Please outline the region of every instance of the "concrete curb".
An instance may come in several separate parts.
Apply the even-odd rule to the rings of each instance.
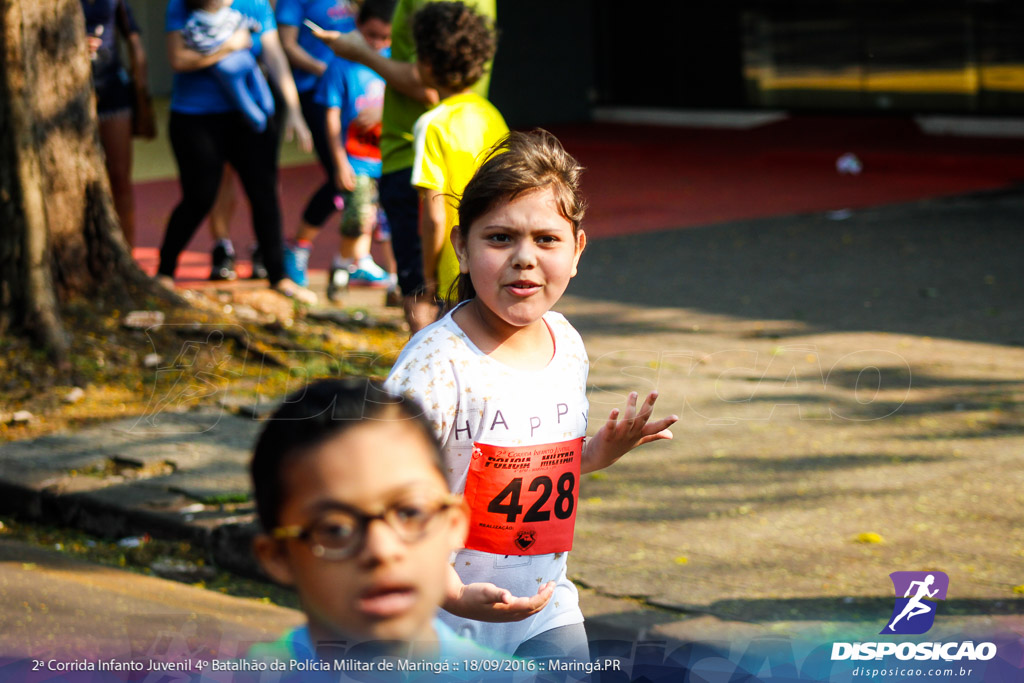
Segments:
[[[248,498],[247,460],[250,446],[258,423],[220,411],[160,415],[160,430],[139,429],[140,420],[128,419],[68,434],[60,434],[0,446],[0,513],[63,525],[105,537],[118,538],[148,534],[159,538],[187,541],[204,551],[210,561],[223,568],[249,577],[263,577],[249,550],[257,529],[252,503],[227,504],[211,502],[223,498]],[[205,430],[206,439],[194,439],[196,429],[213,423],[218,431]],[[108,471],[113,461],[126,468],[112,475]]]
[[[57,493],[48,489],[40,489],[0,479],[0,513],[22,516],[30,520],[67,526],[100,536],[119,538],[149,534],[154,537],[170,540],[184,540],[203,550],[210,561],[225,569],[248,577],[265,579],[250,551],[252,540],[259,528],[254,521],[233,521],[212,517],[197,523],[185,521],[178,515],[122,506],[102,494],[90,493]],[[239,519],[237,515],[226,515],[233,519]]]

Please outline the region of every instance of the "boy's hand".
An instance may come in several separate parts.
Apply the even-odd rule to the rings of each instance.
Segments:
[[[514,597],[508,590],[500,588],[491,583],[474,583],[462,586],[457,598],[448,598],[443,606],[445,610],[459,617],[488,622],[510,622],[523,620],[542,610],[549,602],[553,594],[555,582],[548,582],[539,588],[537,594],[531,597]]]
[[[623,455],[638,446],[657,440],[674,438],[668,427],[678,421],[678,416],[672,415],[653,422],[649,422],[658,396],[657,392],[651,392],[641,408],[637,410],[638,393],[632,391],[627,400],[625,412],[620,414],[619,408],[612,410],[607,422],[592,439],[587,440],[582,459],[582,473],[592,472],[609,466],[615,462]]]
[[[356,174],[347,160],[339,164],[335,180],[336,188],[351,192],[355,190],[356,184]]]

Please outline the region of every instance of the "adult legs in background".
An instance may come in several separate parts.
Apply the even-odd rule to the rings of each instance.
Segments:
[[[225,165],[220,185],[216,197],[214,205],[209,215],[209,226],[212,237],[217,240],[222,239],[230,239],[230,224],[237,206],[237,189],[235,184],[236,174],[230,165]]]
[[[213,207],[208,217],[209,229],[215,243],[211,257],[211,267],[210,280],[232,280],[236,278],[235,263],[236,253],[230,235],[230,225],[237,204],[236,175],[230,165],[225,165],[224,170]]]
[[[425,283],[422,264],[422,247],[419,235],[419,199],[416,189],[411,186],[411,168],[384,174],[380,180],[380,201],[391,229],[391,242],[397,269],[398,283],[402,293],[406,319],[413,334],[433,322],[437,318],[438,308],[433,297],[424,292]]]
[[[101,117],[99,121],[100,140],[105,154],[107,174],[109,178],[114,206],[126,241],[131,248],[135,242],[135,232],[134,199],[131,181],[132,155],[131,112],[127,111]]]
[[[178,167],[182,199],[173,211],[166,229],[160,251],[159,275],[173,278],[179,256],[211,209],[218,191],[227,154],[226,147],[238,119],[233,113],[221,114],[191,115],[172,111],[169,124],[170,141]]]
[[[281,214],[277,183],[277,153],[278,129],[275,121],[271,118],[265,131],[257,133],[243,126],[237,126],[226,146],[227,159],[238,175],[250,204],[254,232],[257,238],[271,286],[282,290],[295,284],[285,278],[283,259],[283,241],[281,231]]]
[[[211,256],[212,265],[210,280],[234,279],[236,275],[235,267],[236,253],[230,234],[230,226],[237,204],[237,185],[235,181],[237,175],[230,166],[226,164],[224,175],[213,207],[209,216],[209,228],[215,243]],[[261,95],[264,111],[272,104],[274,112],[273,119],[279,131],[283,123],[285,109],[282,98],[273,83],[273,79],[265,78],[271,98],[266,100],[266,92]],[[257,244],[251,255],[252,265],[251,279],[267,279],[267,271],[263,264],[262,254]]]

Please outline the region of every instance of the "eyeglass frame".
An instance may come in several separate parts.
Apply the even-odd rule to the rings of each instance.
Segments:
[[[355,539],[350,548],[339,550],[331,550],[319,543],[313,542],[310,536],[312,527],[319,522],[320,517],[304,525],[293,525],[279,526],[271,530],[269,535],[276,540],[302,540],[308,544],[313,555],[319,558],[329,560],[344,560],[355,556],[363,548],[371,521],[381,520],[403,543],[410,544],[421,540],[427,535],[429,526],[441,513],[463,504],[463,496],[456,494],[448,494],[439,501],[436,508],[431,511],[422,531],[412,538],[408,537],[388,519],[388,515],[394,511],[396,506],[392,505],[375,514],[369,514],[355,507],[342,503],[332,503],[330,507],[334,509],[340,509],[353,515],[357,521]]]

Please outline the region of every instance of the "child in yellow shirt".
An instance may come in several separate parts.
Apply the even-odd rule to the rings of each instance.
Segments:
[[[499,111],[487,100],[469,89],[484,75],[486,63],[493,57],[496,41],[494,30],[489,21],[470,7],[460,2],[437,2],[426,5],[413,16],[413,32],[416,43],[418,66],[424,84],[437,90],[441,99],[439,105],[421,116],[413,127],[415,158],[412,171],[412,183],[419,191],[421,199],[420,220],[424,273],[428,292],[432,291],[440,299],[454,299],[451,289],[459,270],[458,262],[449,236],[456,217],[454,203],[480,164],[485,153],[509,131]]]

